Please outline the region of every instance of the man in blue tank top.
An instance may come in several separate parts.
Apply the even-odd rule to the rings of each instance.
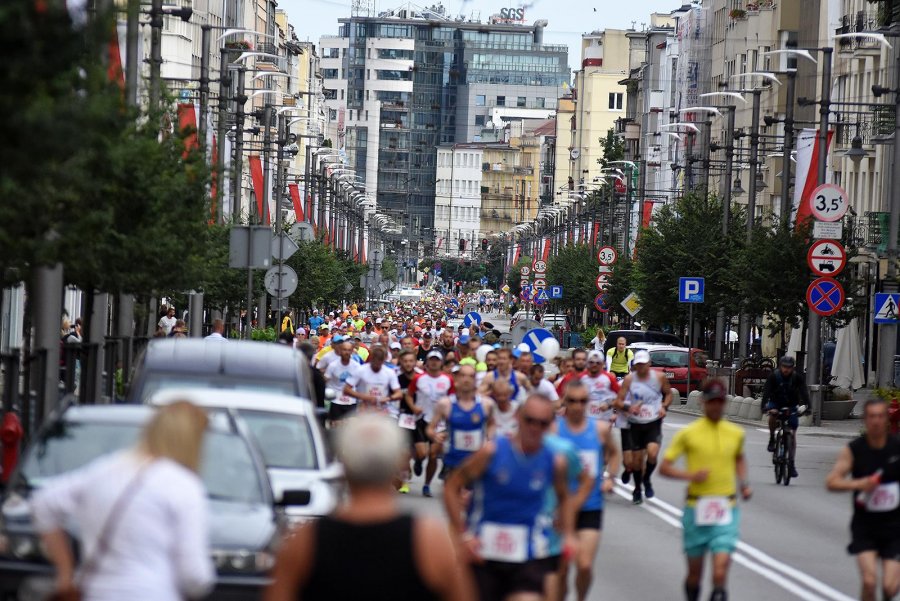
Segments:
[[[599,544],[603,518],[604,494],[612,491],[614,482],[610,474],[618,473],[620,455],[612,436],[612,425],[606,420],[599,420],[588,415],[589,391],[584,382],[576,380],[567,385],[564,396],[565,415],[557,418],[557,431],[560,437],[573,443],[578,450],[583,467],[593,483],[583,498],[577,498],[581,503],[576,519],[576,536],[578,543],[578,551],[575,557],[576,575],[575,582],[578,601],[585,601],[593,579],[593,565]],[[562,591],[559,598],[564,599],[566,595],[568,571],[567,565],[560,581]],[[570,491],[574,494],[578,491],[579,483],[570,483]]]
[[[541,395],[530,395],[519,411],[519,431],[513,437],[490,440],[452,473],[445,486],[444,500],[452,530],[458,537],[464,560],[472,564],[480,599],[484,601],[515,599],[519,601],[541,601],[544,597],[544,577],[551,568],[546,560],[551,554],[549,535],[555,519],[546,513],[546,489],[551,486],[555,489],[559,504],[557,519],[564,539],[563,552],[575,552],[574,524],[575,510],[573,497],[568,492],[567,465],[564,457],[553,452],[544,444],[544,436],[554,421],[553,404]],[[474,493],[467,521],[463,517],[462,491],[468,484],[474,484]]]

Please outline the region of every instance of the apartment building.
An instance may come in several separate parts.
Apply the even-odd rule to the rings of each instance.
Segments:
[[[435,209],[434,222],[434,254],[472,258],[479,247],[481,236],[481,201],[484,146],[480,144],[449,144],[438,147],[437,156]]]

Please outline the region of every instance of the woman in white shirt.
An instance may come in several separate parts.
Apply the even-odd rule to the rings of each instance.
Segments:
[[[83,601],[176,601],[204,596],[212,588],[215,578],[209,547],[207,498],[203,483],[197,474],[207,417],[203,410],[187,402],[178,402],[159,409],[145,429],[140,442],[134,449],[103,457],[80,469],[55,479],[34,495],[32,506],[36,528],[41,534],[48,557],[56,569],[56,590],[69,594],[80,588]],[[76,576],[74,559],[64,527],[72,524],[78,529],[82,553],[81,573]]]

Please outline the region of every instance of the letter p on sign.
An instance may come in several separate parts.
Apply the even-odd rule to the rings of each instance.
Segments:
[[[704,296],[705,280],[701,277],[681,277],[679,280],[679,302],[686,303],[700,303],[704,302]]]

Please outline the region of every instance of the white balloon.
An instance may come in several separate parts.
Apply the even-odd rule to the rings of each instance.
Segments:
[[[486,360],[486,356],[490,351],[494,350],[491,345],[483,344],[476,351],[476,357],[479,363],[484,363]]]
[[[552,337],[549,337],[541,342],[539,353],[546,361],[552,361],[559,353],[560,349],[560,345],[557,339]]]

